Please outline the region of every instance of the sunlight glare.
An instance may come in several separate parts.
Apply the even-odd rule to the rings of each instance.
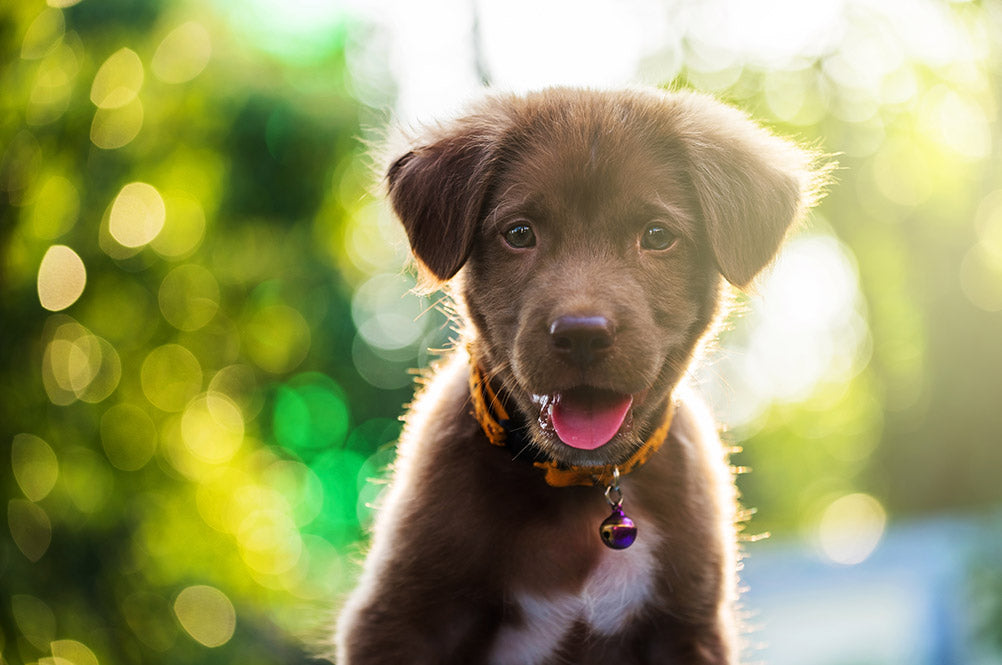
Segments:
[[[860,563],[869,557],[882,539],[887,519],[883,506],[872,496],[862,493],[844,495],[831,503],[824,511],[820,521],[818,534],[820,545],[824,554],[835,564],[852,565]]]
[[[194,21],[189,21],[176,28],[164,38],[154,54],[151,64],[151,68],[155,76],[166,83],[178,84],[192,80],[202,72],[208,64],[212,51],[210,35],[203,25]]]
[[[49,645],[54,659],[61,665],[65,663],[72,665],[99,665],[99,661],[91,649],[79,641],[68,639],[55,640]]]
[[[124,247],[133,248],[144,246],[153,240],[163,228],[166,217],[166,208],[160,193],[150,184],[139,182],[133,182],[124,186],[113,203],[109,217],[109,231],[112,237]]]
[[[80,256],[72,249],[64,245],[53,245],[46,252],[38,269],[37,282],[37,290],[40,303],[43,308],[50,311],[60,311],[66,309],[75,303],[83,293],[87,279],[86,269]]]
[[[123,48],[114,53],[103,63],[94,77],[90,93],[90,99],[98,108],[107,109],[121,108],[136,98],[142,85],[144,77],[144,68],[139,56],[129,48]]]
[[[45,498],[55,486],[59,472],[58,459],[52,448],[42,439],[32,434],[22,433],[14,437],[11,446],[11,467],[15,480],[26,497],[33,502],[38,502]]]
[[[849,249],[832,236],[807,235],[792,239],[771,270],[763,276],[757,295],[752,298],[751,310],[740,324],[747,329],[747,336],[730,344],[720,361],[727,369],[718,368],[706,377],[706,388],[721,418],[732,427],[754,420],[772,401],[795,402],[808,398],[822,384],[844,383],[857,374],[867,362],[868,334],[855,264]],[[727,375],[728,386],[724,386],[714,377],[719,374]],[[749,386],[736,391],[733,386]]]
[[[141,101],[137,97],[124,106],[110,109],[104,108],[98,108],[92,121],[90,137],[95,146],[107,150],[114,150],[125,146],[132,142],[138,135],[142,128],[144,120],[144,113]]]
[[[236,627],[236,612],[232,602],[222,591],[211,586],[203,585],[196,585],[185,588],[177,597],[173,606],[176,617],[186,632],[195,640],[205,646],[212,648],[221,646],[229,641],[233,635]]]

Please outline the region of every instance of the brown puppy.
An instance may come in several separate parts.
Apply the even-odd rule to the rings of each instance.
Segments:
[[[389,194],[420,264],[449,287],[468,323],[459,346],[436,370],[408,413],[391,488],[379,515],[362,580],[342,612],[337,639],[340,665],[422,663],[731,663],[737,660],[732,610],[736,592],[735,492],[724,449],[706,412],[680,382],[701,342],[713,332],[725,281],[744,287],[772,259],[787,231],[809,206],[820,178],[811,156],[756,126],[741,113],[701,95],[655,91],[603,92],[554,88],[528,96],[491,96],[465,117],[434,130],[388,169]],[[598,532],[612,505],[626,512],[636,525],[636,542],[624,550],[609,549]],[[614,512],[607,536],[616,548],[630,544],[629,524]]]

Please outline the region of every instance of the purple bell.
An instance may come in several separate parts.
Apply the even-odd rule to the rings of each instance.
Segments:
[[[600,527],[600,533],[603,543],[610,548],[618,550],[626,549],[634,543],[637,533],[637,528],[633,521],[625,515],[621,507],[617,505],[613,507],[613,513],[603,521]]]

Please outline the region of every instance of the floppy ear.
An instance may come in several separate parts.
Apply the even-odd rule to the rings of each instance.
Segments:
[[[444,281],[455,275],[469,256],[492,170],[492,140],[473,124],[456,129],[428,145],[416,148],[397,159],[388,169],[387,177],[391,202],[406,231],[415,256],[437,279]]]
[[[773,259],[788,231],[815,201],[818,189],[834,165],[815,167],[816,157],[760,127],[741,112],[702,95],[683,95],[683,109],[680,117],[681,137],[690,162],[690,174],[713,254],[720,272],[732,284],[743,288]]]

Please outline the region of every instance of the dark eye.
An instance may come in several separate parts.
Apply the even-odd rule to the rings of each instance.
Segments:
[[[502,234],[506,243],[512,248],[521,249],[535,246],[536,242],[536,238],[531,226],[523,222],[519,222],[506,229]]]
[[[677,241],[677,236],[662,225],[658,224],[652,224],[645,229],[641,236],[640,244],[643,249],[654,250],[667,250],[674,246]]]

